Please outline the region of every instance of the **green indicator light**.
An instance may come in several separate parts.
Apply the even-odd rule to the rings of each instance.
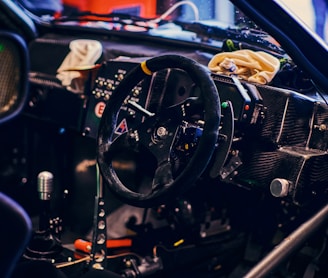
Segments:
[[[224,108],[224,109],[229,107],[229,106],[228,102],[222,102],[221,107]]]
[[[5,47],[4,44],[0,44],[0,52],[4,51]]]
[[[233,51],[237,50],[237,49],[234,44],[234,43],[231,39],[227,39],[226,42],[226,46],[227,46],[229,51]]]

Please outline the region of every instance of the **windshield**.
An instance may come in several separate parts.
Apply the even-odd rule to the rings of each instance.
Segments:
[[[19,0],[19,2],[34,14],[43,16],[48,14],[57,16],[59,15],[71,17],[76,16],[77,13],[85,12],[89,12],[93,14],[127,14],[131,16],[152,19],[152,22],[157,24],[162,21],[182,21],[186,22],[209,21],[213,21],[223,26],[239,25],[244,24],[255,25],[249,20],[245,19],[245,16],[228,0],[193,0],[189,1],[169,0],[160,0],[156,1],[144,0],[126,0],[115,3],[111,1],[99,0],[78,1],[76,0],[49,0],[45,1],[31,0]],[[287,0],[281,0],[276,2],[278,2],[287,8],[320,37],[324,40],[328,40],[326,24],[327,4],[327,0],[303,0],[299,1]],[[118,24],[115,26],[102,26],[105,28],[118,28]],[[131,28],[130,31],[138,31],[137,28]],[[170,35],[174,37],[175,33],[171,31]],[[155,27],[153,25],[146,27]]]
[[[327,53],[327,45],[325,41],[325,16],[316,12],[326,10],[325,6],[317,0],[298,1],[278,0],[265,3],[252,0],[243,1],[237,0],[191,0],[187,1],[169,0],[126,0],[115,3],[104,0],[88,0],[84,1],[70,0],[49,0],[45,1],[27,0],[16,0],[25,9],[27,14],[40,26],[39,30],[45,33],[60,32],[70,36],[77,32],[81,35],[101,35],[125,38],[143,45],[145,41],[169,45],[174,49],[184,50],[193,48],[211,55],[218,53],[246,49],[253,51],[262,51],[272,55],[280,61],[288,61],[288,66],[298,65],[300,69],[306,71],[317,84],[325,90],[328,86],[326,75],[327,68],[322,64],[321,60]],[[151,56],[149,49],[136,55]]]
[[[328,30],[326,27],[326,20],[328,8],[328,1],[324,0],[303,0],[299,1],[287,0],[280,0],[280,2],[286,7],[295,15],[305,24],[312,30],[317,33],[320,38],[327,43],[328,39]]]

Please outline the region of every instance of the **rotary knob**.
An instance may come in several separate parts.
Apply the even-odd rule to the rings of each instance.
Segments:
[[[282,178],[277,178],[273,180],[272,181],[270,185],[270,190],[271,194],[275,197],[285,197],[288,195],[290,188],[290,181],[287,180]]]

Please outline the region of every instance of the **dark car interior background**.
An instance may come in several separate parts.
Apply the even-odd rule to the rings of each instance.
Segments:
[[[0,5],[0,154],[0,241],[3,247],[0,253],[0,272],[3,277],[227,277],[298,277],[311,278],[328,276],[327,192],[328,186],[328,89],[327,44],[278,1],[233,0],[229,1],[211,0],[180,1],[174,0],[86,1],[61,1],[1,0]]]

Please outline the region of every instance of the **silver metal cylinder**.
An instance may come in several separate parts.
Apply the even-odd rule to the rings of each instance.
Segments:
[[[42,171],[44,172],[40,172],[38,176],[37,187],[39,188],[37,188],[39,195],[39,199],[42,200],[50,200],[52,192],[53,192],[53,175],[52,173],[47,171]]]

